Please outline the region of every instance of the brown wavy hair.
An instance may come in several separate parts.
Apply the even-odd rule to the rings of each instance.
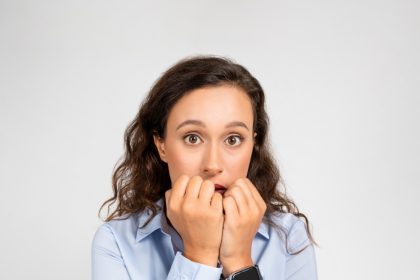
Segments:
[[[269,119],[265,110],[265,97],[264,92],[258,80],[251,75],[247,69],[227,58],[212,56],[196,56],[184,58],[169,69],[158,79],[141,105],[139,111],[134,119],[127,127],[124,136],[125,152],[122,158],[117,162],[112,179],[113,196],[104,202],[99,210],[99,214],[104,206],[108,205],[107,221],[150,209],[153,213],[143,226],[147,225],[156,214],[160,207],[155,202],[164,196],[165,192],[172,187],[167,164],[161,160],[153,140],[153,134],[165,139],[168,115],[175,103],[187,93],[195,89],[212,86],[227,85],[238,87],[245,91],[251,100],[254,117],[253,130],[257,133],[247,176],[254,184],[267,205],[263,221],[279,229],[285,234],[287,246],[287,232],[272,221],[272,215],[278,213],[291,213],[299,218],[303,218],[306,231],[311,242],[316,245],[309,228],[309,222],[306,216],[299,211],[295,203],[287,197],[284,181],[269,149],[268,136]],[[116,208],[110,213],[110,207],[115,204]],[[306,248],[292,254],[298,254]],[[279,190],[278,186],[283,188],[283,192]]]

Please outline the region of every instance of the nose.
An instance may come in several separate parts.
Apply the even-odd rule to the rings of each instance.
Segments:
[[[204,155],[203,162],[203,166],[202,170],[206,177],[212,177],[223,172],[223,168],[222,166],[220,153],[219,149],[216,144],[211,144],[208,148],[205,154]]]

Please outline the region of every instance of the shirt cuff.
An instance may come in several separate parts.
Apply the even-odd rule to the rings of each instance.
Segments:
[[[219,280],[223,269],[223,267],[216,267],[205,265],[200,263],[194,262],[183,256],[179,250],[175,257],[173,262],[167,279],[190,279],[215,280]]]

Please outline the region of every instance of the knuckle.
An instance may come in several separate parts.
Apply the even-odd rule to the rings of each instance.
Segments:
[[[251,185],[253,185],[253,184],[250,180],[249,178],[244,178],[244,181]]]
[[[175,207],[174,203],[169,202],[167,206],[168,211],[171,212],[177,212],[177,207]]]
[[[220,202],[218,201],[222,201],[223,197],[220,193],[216,192],[214,192],[212,200],[213,199],[215,201]]]
[[[207,185],[213,185],[213,182],[210,180],[207,179],[202,182],[203,186],[204,184]]]
[[[267,209],[267,205],[264,200],[263,202],[262,200],[262,207],[265,211]]]
[[[186,180],[189,180],[189,176],[185,174],[184,174],[180,176],[180,180],[184,180],[182,181]]]
[[[168,199],[170,195],[171,191],[171,189],[170,189],[166,191],[165,194],[165,198]]]
[[[201,186],[203,188],[209,189],[213,188],[214,185],[212,181],[208,180],[204,180]]]
[[[230,190],[231,193],[236,195],[240,193],[241,191],[239,187],[235,186]]]
[[[198,175],[193,176],[190,180],[191,181],[197,182],[201,182],[204,180]]]
[[[185,174],[181,175],[176,181],[175,184],[179,185],[180,184],[184,184],[188,182],[189,181],[189,177],[186,175]]]
[[[241,178],[243,177],[239,178],[236,180],[236,183],[241,185],[245,183],[245,178]]]
[[[265,213],[267,209],[267,205],[264,203],[262,207],[262,212]]]

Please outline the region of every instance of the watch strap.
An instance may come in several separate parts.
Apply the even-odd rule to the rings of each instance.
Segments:
[[[228,276],[229,277],[224,278],[222,273],[220,279],[223,280],[258,280],[262,279],[262,277],[260,273],[258,265],[254,265],[249,267],[247,267],[239,271],[237,271]]]

